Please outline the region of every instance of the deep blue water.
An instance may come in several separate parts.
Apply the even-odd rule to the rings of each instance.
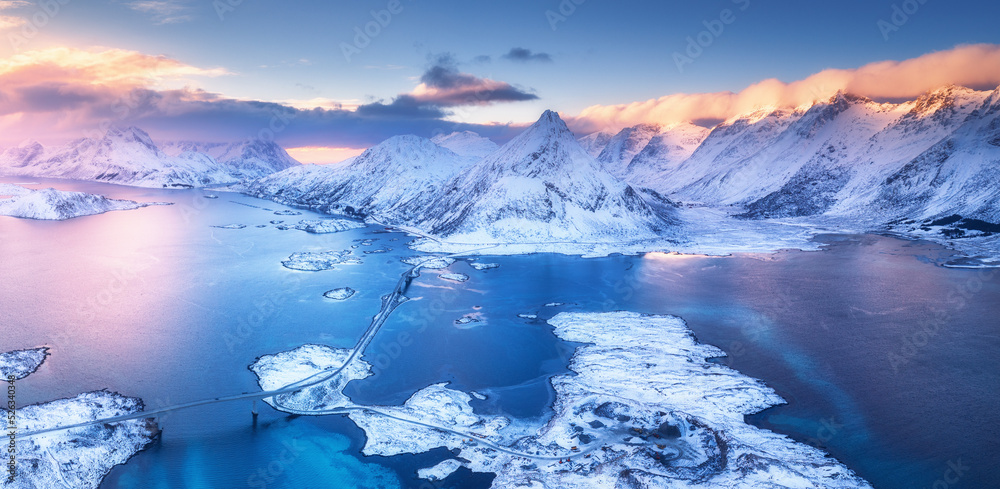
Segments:
[[[359,403],[400,403],[419,388],[441,381],[489,395],[476,409],[528,419],[544,417],[552,395],[547,378],[563,371],[574,346],[555,339],[544,320],[561,311],[629,310],[682,316],[700,339],[730,353],[723,362],[774,387],[790,403],[750,417],[752,423],[822,447],[880,488],[932,487],[955,464],[970,467],[951,487],[990,487],[1000,476],[995,457],[1000,451],[1000,379],[996,366],[1000,356],[1000,274],[934,266],[949,253],[933,245],[874,236],[827,236],[827,250],[718,258],[661,255],[591,259],[550,255],[480,258],[502,267],[478,272],[461,260],[448,270],[469,274],[470,281],[455,285],[426,270],[405,294],[413,299],[393,314],[366,354],[378,374],[350,385],[346,391]],[[19,402],[41,402],[103,387],[143,398],[150,407],[258,389],[247,367],[258,356],[312,343],[351,347],[406,266],[398,258],[415,254],[404,247],[408,237],[371,228],[323,236],[258,226],[274,219],[292,221],[317,215],[275,216],[283,206],[229,193],[205,200],[204,192],[151,190],[52,180],[47,184],[145,201],[173,201],[176,205],[94,216],[55,223],[0,218],[2,351],[48,344],[53,352],[41,370],[21,383]],[[264,407],[255,427],[248,402],[199,408],[166,416],[162,439],[110,474],[101,488],[212,487],[421,487],[414,472],[449,457],[446,451],[390,458],[361,456],[363,433],[342,417],[290,417]],[[314,273],[287,271],[279,262],[295,251],[348,249],[355,244],[365,264]],[[491,477],[461,471],[440,487],[487,487]],[[346,285],[359,293],[342,304],[322,298],[322,292]],[[482,321],[458,327],[453,321],[469,313]],[[231,223],[248,225],[236,231],[209,227]],[[388,253],[363,255],[360,251],[391,247]],[[538,313],[539,320],[518,319],[517,313]],[[373,239],[369,247],[354,240]]]

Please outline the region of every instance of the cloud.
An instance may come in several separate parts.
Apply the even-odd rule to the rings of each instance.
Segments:
[[[420,78],[421,83],[408,95],[418,102],[443,107],[487,105],[499,102],[513,102],[539,99],[537,95],[516,87],[508,83],[479,77],[459,71],[456,60],[451,54],[442,54],[434,57],[430,66]]]
[[[19,17],[11,16],[6,16],[0,15],[0,30],[7,30],[16,28],[24,25],[28,22],[24,19]]]
[[[608,106],[597,105],[586,108],[570,122],[576,130],[614,129],[647,122],[672,123],[702,120],[724,120],[762,108],[793,108],[828,99],[840,90],[882,101],[912,99],[928,91],[951,84],[980,89],[993,89],[1000,85],[1000,45],[978,44],[959,46],[950,50],[935,52],[903,61],[884,61],[872,63],[855,69],[827,69],[801,80],[787,83],[774,79],[765,80],[750,86],[737,93],[729,92],[676,94],[634,103]]]
[[[134,11],[150,15],[156,24],[161,25],[191,21],[193,17],[190,13],[190,7],[180,3],[176,0],[137,0],[124,4]]]
[[[528,49],[519,47],[515,47],[501,57],[505,59],[512,61],[525,63],[528,62],[540,62],[549,63],[553,62],[552,56],[544,52],[534,53]]]
[[[27,1],[23,0],[0,0],[0,10],[5,10],[26,7],[31,5],[31,3]]]
[[[436,133],[463,130],[473,130],[497,139],[510,138],[515,130],[507,126],[478,126],[441,120],[445,110],[433,103],[404,94],[387,104],[323,99],[276,102],[237,99],[195,88],[197,78],[231,75],[227,70],[198,68],[170,58],[117,49],[93,50],[54,48],[0,58],[0,142],[6,147],[30,138],[56,144],[75,138],[97,136],[112,126],[136,125],[148,131],[158,140],[179,139],[213,141],[228,141],[256,137],[271,138],[288,147],[364,148],[397,134],[415,134],[428,137]],[[455,82],[455,87],[465,87],[467,82]]]

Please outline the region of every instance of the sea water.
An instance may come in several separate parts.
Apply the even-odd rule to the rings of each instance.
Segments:
[[[473,404],[477,411],[542,422],[554,397],[547,378],[564,373],[575,345],[557,340],[544,320],[560,312],[625,310],[682,316],[701,341],[719,346],[730,355],[720,361],[775,388],[789,403],[749,417],[748,422],[823,448],[878,487],[987,487],[998,478],[1000,379],[1000,273],[939,267],[951,254],[936,245],[868,235],[819,237],[825,251],[715,257],[654,254],[587,259],[549,254],[476,258],[501,267],[480,272],[461,259],[447,270],[471,276],[464,284],[440,279],[436,270],[424,270],[405,293],[410,299],[391,316],[364,356],[376,374],[345,389],[358,404],[398,404],[426,385],[442,382],[487,396]],[[313,343],[346,348],[353,346],[406,266],[399,259],[417,254],[405,246],[411,238],[376,227],[325,235],[278,229],[269,221],[324,218],[307,210],[298,216],[275,215],[288,207],[235,194],[198,190],[140,189],[90,183],[32,179],[42,185],[144,201],[167,201],[175,204],[53,222],[0,218],[0,319],[3,325],[0,350],[50,345],[52,356],[19,387],[19,404],[46,401],[100,388],[143,398],[148,409],[259,389],[247,367],[259,356]],[[342,416],[288,416],[259,403],[256,424],[248,401],[207,406],[162,416],[163,436],[108,476],[101,488],[212,487],[422,487],[415,472],[452,456],[445,450],[393,457],[362,456],[364,433]],[[364,263],[318,272],[297,272],[280,265],[293,252],[351,249]],[[491,477],[462,470],[435,487],[489,487]],[[322,292],[346,286],[359,291],[345,302],[325,299]],[[243,229],[217,229],[228,224],[245,224]],[[476,321],[455,323],[466,315]]]

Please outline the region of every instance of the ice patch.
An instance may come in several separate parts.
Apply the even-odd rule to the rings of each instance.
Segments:
[[[303,252],[295,253],[289,256],[288,260],[282,261],[283,266],[290,269],[304,271],[319,271],[333,269],[336,265],[345,264],[354,264],[359,262],[348,258],[353,253],[349,250],[341,251],[330,251],[322,252]]]
[[[408,265],[415,266],[419,265],[423,268],[428,269],[442,269],[446,268],[455,262],[455,259],[448,257],[431,256],[425,255],[423,256],[415,256],[402,258],[401,262]]]
[[[457,282],[465,282],[469,280],[469,276],[465,274],[461,273],[444,273],[439,275],[439,278],[450,281]]]
[[[330,299],[343,301],[353,296],[356,292],[355,290],[349,287],[344,287],[331,290],[324,293],[324,297]]]
[[[289,227],[315,234],[326,234],[340,232],[355,229],[364,228],[365,224],[355,221],[343,219],[326,219],[322,220],[301,220],[295,225]]]
[[[419,469],[417,473],[420,478],[432,481],[439,481],[445,479],[459,468],[462,466],[460,461],[453,459],[447,459],[430,468]]]

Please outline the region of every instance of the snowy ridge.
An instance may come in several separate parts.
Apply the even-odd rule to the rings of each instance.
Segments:
[[[138,128],[111,128],[103,137],[78,139],[62,147],[45,147],[36,142],[27,142],[0,153],[0,174],[99,181],[143,187],[199,187],[209,185],[233,183],[248,179],[258,178],[290,165],[298,165],[283,150],[268,142],[249,142],[226,146],[170,145],[171,155],[160,149],[145,132]],[[225,159],[221,162],[207,154],[191,150],[198,148],[206,149]]]
[[[636,126],[626,128],[609,139],[597,158],[608,172],[617,177],[621,178],[626,172],[627,168],[634,157],[645,148],[652,138],[661,132],[662,126],[655,124],[641,124]]]
[[[491,140],[471,131],[464,131],[443,135],[439,135],[431,138],[431,141],[444,148],[448,149],[461,156],[468,156],[480,158],[484,157],[496,150],[499,146]]]
[[[616,133],[608,131],[598,131],[579,138],[577,140],[580,144],[592,157],[597,158],[607,145],[611,139]]]

